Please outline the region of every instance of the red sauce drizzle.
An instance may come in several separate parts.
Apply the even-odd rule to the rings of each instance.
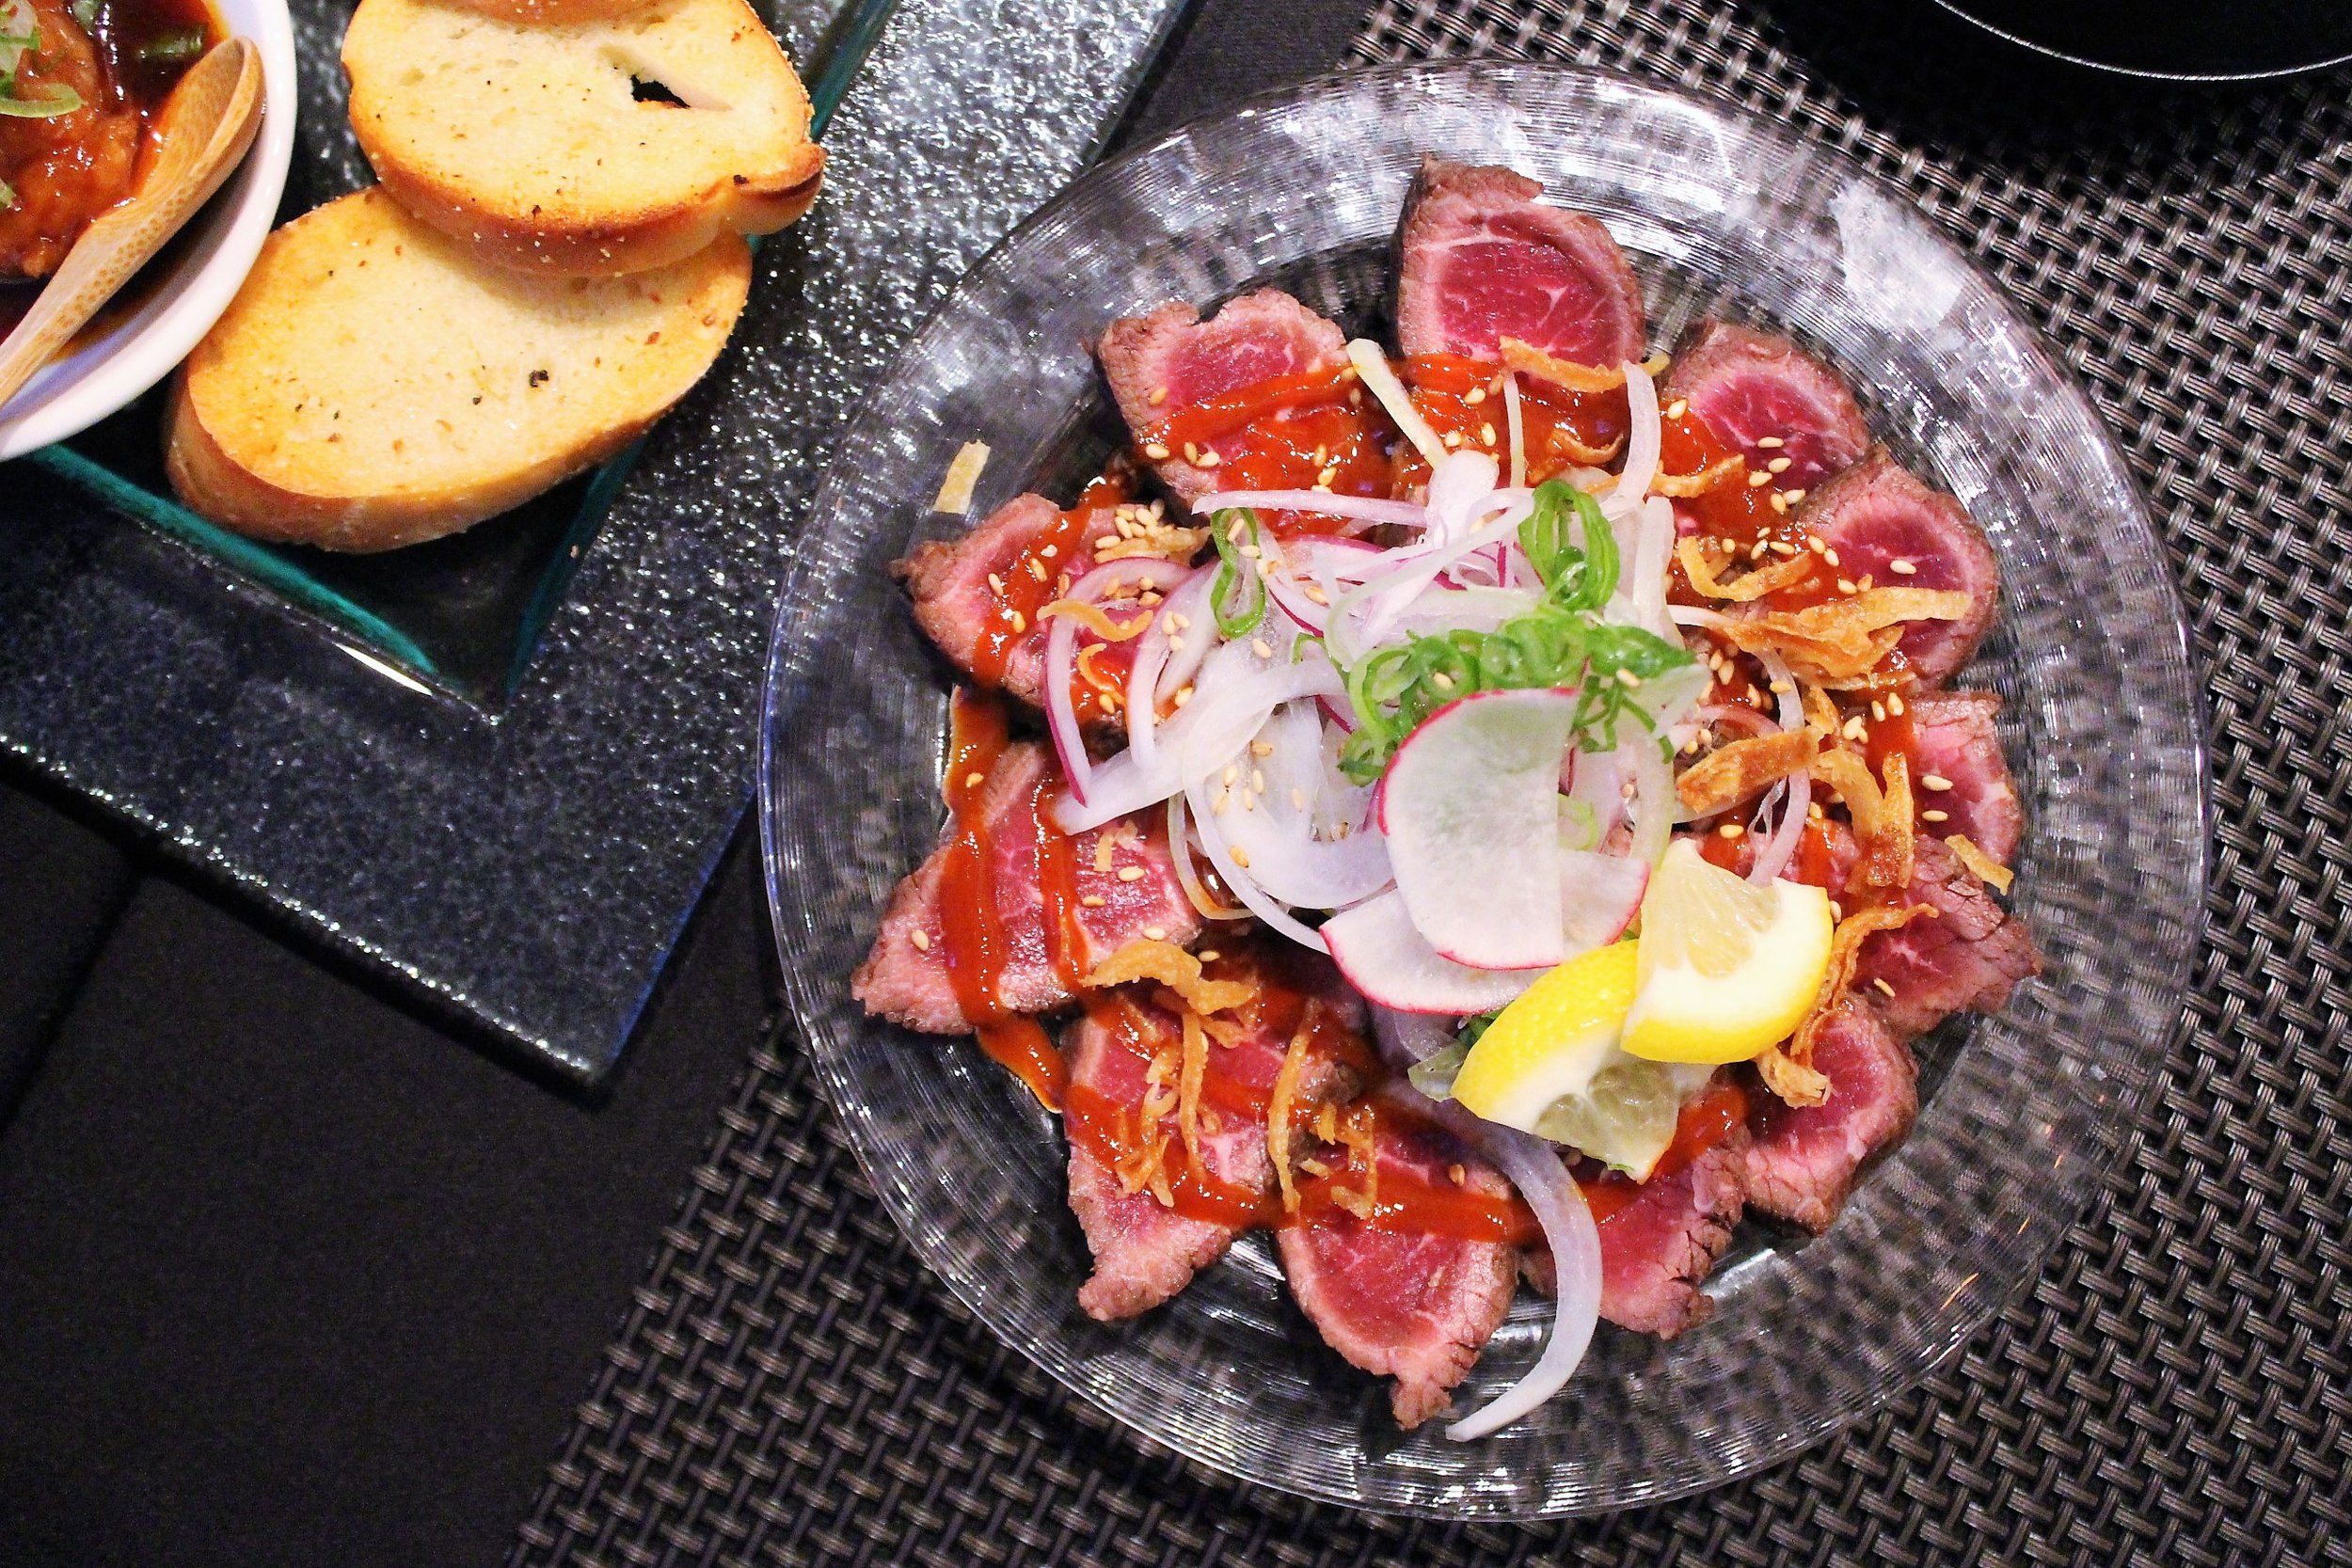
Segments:
[[[1379,1172],[1376,1201],[1368,1214],[1358,1215],[1336,1196],[1342,1190],[1360,1194],[1366,1185],[1359,1154],[1323,1147],[1312,1133],[1313,1101],[1294,1107],[1292,1158],[1297,1209],[1286,1212],[1278,1192],[1261,1195],[1192,1169],[1172,1114],[1156,1127],[1174,1213],[1185,1218],[1241,1227],[1360,1224],[1386,1230],[1526,1246],[1540,1239],[1540,1227],[1522,1200],[1425,1180],[1385,1163]],[[1069,1089],[1063,1113],[1069,1137],[1109,1165],[1126,1162],[1145,1150],[1134,1142],[1133,1115],[1099,1090],[1081,1085]],[[1253,1026],[1270,1037],[1288,1038],[1305,1018],[1309,1000],[1279,972],[1279,958],[1232,973],[1259,980],[1262,995],[1249,1006]],[[1166,1028],[1123,995],[1094,992],[1086,998],[1089,1016],[1139,1058],[1147,1058],[1168,1044]],[[1212,1044],[1200,1101],[1222,1117],[1265,1122],[1271,1092],[1222,1069],[1221,1048]],[[1310,1023],[1310,1053],[1352,1066],[1370,1082],[1379,1070],[1359,1041],[1320,1007]],[[1411,1131],[1422,1119],[1401,1107],[1366,1096],[1341,1112],[1380,1140]],[[1300,1168],[1299,1160],[1317,1150],[1329,1174],[1318,1177]]]
[[[1375,400],[1365,397],[1345,366],[1278,376],[1212,397],[1173,413],[1137,437],[1137,449],[1162,448],[1176,461],[1185,461],[1186,448],[1216,453],[1220,488],[1238,490],[1310,489],[1328,471],[1330,490],[1343,495],[1383,497],[1390,493],[1389,449],[1394,431]],[[1278,537],[1337,532],[1346,526],[1343,519],[1312,513],[1267,512],[1261,519]]]
[[[1401,370],[1416,409],[1438,436],[1460,435],[1464,450],[1489,451],[1508,470],[1509,444],[1507,405],[1502,390],[1502,370],[1492,362],[1449,354],[1412,356]],[[1601,393],[1579,393],[1525,374],[1519,378],[1522,430],[1529,484],[1541,483],[1581,462],[1570,446],[1607,450],[1626,438],[1630,421],[1627,395],[1622,387]],[[1394,493],[1401,494],[1429,479],[1426,460],[1408,444],[1400,444],[1395,451]]]
[[[1682,1106],[1674,1138],[1650,1174],[1649,1182],[1663,1180],[1682,1172],[1708,1151],[1721,1144],[1746,1122],[1749,1108],[1746,1091],[1736,1084],[1718,1084]],[[1590,1180],[1580,1177],[1579,1182],[1597,1224],[1605,1225],[1633,1201],[1645,1186],[1617,1172],[1605,1171]]]
[[[941,879],[942,950],[952,990],[988,1054],[1015,1074],[1048,1109],[1057,1109],[1068,1076],[1060,1053],[1036,1021],[1005,1008],[998,983],[1010,952],[993,885],[993,849],[979,801],[984,782],[1007,743],[1007,719],[999,702],[959,689],[954,700],[944,791],[954,824]]]
[[[1059,514],[1057,524],[1031,542],[1000,574],[1004,584],[972,654],[973,679],[982,689],[993,691],[1000,688],[1015,650],[1040,632],[1040,612],[1089,567],[1078,555],[1090,513],[1121,505],[1132,499],[1136,474],[1123,458],[1115,457],[1100,475],[1089,482],[1073,507]],[[1082,725],[1109,714],[1122,697],[1136,652],[1135,640],[1104,644],[1082,628],[1078,634],[1079,661],[1073,679],[1073,707]]]

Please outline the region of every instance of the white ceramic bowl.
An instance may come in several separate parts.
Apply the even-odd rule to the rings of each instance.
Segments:
[[[145,393],[183,360],[229,304],[248,272],[274,220],[292,157],[297,98],[293,30],[285,0],[215,0],[215,9],[230,34],[251,40],[260,49],[264,74],[263,122],[243,164],[196,218],[196,229],[172,269],[136,307],[39,372],[0,414],[0,459],[9,459],[76,434]]]

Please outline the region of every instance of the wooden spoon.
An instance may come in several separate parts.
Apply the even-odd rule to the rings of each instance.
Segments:
[[[259,126],[263,74],[259,51],[248,40],[230,39],[215,47],[185,72],[163,105],[157,125],[158,155],[135,194],[92,220],[0,348],[0,404],[5,404],[120,289],[218,188],[247,150]]]

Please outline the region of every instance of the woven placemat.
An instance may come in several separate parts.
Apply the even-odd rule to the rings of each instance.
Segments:
[[[787,1030],[756,1052],[515,1547],[516,1563],[1271,1563],[2352,1562],[2352,1349],[2346,1330],[2352,1170],[2346,925],[2352,636],[2352,95],[2343,75],[2257,90],[2106,89],[1994,59],[1976,68],[1923,6],[1879,6],[1871,27],[1820,0],[1391,4],[1373,14],[1354,52],[1359,62],[1483,53],[1598,61],[1744,104],[1848,149],[1900,185],[1994,274],[2076,368],[2122,440],[2166,536],[2210,683],[2219,838],[2197,993],[2159,1088],[2117,1169],[2033,1288],[1925,1385],[1796,1462],[1698,1498],[1599,1519],[1527,1528],[1381,1519],[1234,1486],[1112,1429],[976,1324],[924,1274],[869,1195]]]

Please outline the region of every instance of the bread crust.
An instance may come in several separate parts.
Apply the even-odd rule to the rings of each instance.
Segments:
[[[646,270],[692,257],[723,234],[771,234],[798,220],[813,204],[821,187],[823,150],[810,143],[799,166],[773,179],[737,177],[662,208],[641,211],[621,223],[566,223],[553,214],[524,220],[476,198],[470,192],[391,157],[379,157],[362,130],[359,140],[376,168],[380,184],[416,217],[472,247],[481,260],[509,270],[557,277],[612,277]]]
[[[326,463],[287,453],[321,451],[294,418],[320,390],[303,370],[350,338],[380,287],[370,282],[357,306],[346,293],[331,316],[310,288],[318,267],[396,258],[406,245],[412,268],[449,245],[381,192],[367,189],[329,204],[274,233],[246,288],[173,378],[165,427],[165,464],[173,490],[195,511],[249,537],[358,553],[378,552],[445,536],[508,511],[544,490],[614,455],[660,419],[717,358],[748,295],[752,257],[739,236],[721,235],[707,270],[696,272],[672,300],[651,339],[668,339],[661,362],[624,375],[618,356],[647,325],[645,317],[595,318],[589,331],[614,335],[596,361],[610,366],[599,397],[610,417],[573,428],[554,410],[518,440],[463,453],[454,463],[429,433],[409,457],[388,457],[363,440],[352,458]],[[382,422],[386,399],[413,415],[418,392],[406,380],[353,387],[347,376],[340,391],[358,431]],[[569,298],[592,285],[548,279],[543,284],[500,283],[483,293],[481,310],[501,313],[517,288]],[[426,278],[457,277],[452,310],[470,309],[462,280],[473,264],[461,247],[450,247]],[[532,360],[485,367],[519,379]],[[455,420],[463,410],[427,403],[424,412]],[[383,247],[366,259],[351,245],[358,235]]]
[[[724,47],[760,50],[752,71],[774,114],[751,144],[701,142],[730,149],[720,156],[764,166],[732,168],[694,188],[622,191],[609,176],[592,176],[584,154],[571,168],[576,186],[561,198],[502,179],[499,151],[453,129],[434,135],[405,98],[415,71],[397,62],[415,54],[418,28],[434,25],[433,11],[441,7],[523,26],[549,24],[547,48],[576,63],[581,40],[555,26],[632,17],[662,0],[435,0],[401,6],[375,0],[361,6],[344,40],[342,58],[351,82],[349,121],[383,188],[422,221],[469,245],[482,260],[510,270],[542,276],[614,277],[665,265],[697,253],[722,233],[767,234],[805,214],[819,192],[826,155],[806,135],[811,111],[806,93],[781,48],[745,0],[720,0],[720,30],[734,26]],[[531,83],[532,40],[516,39],[521,63],[506,62],[519,83]],[[707,43],[713,7],[693,7]],[[659,31],[680,24],[657,18],[646,25]],[[731,122],[720,120],[712,135],[725,135]]]

